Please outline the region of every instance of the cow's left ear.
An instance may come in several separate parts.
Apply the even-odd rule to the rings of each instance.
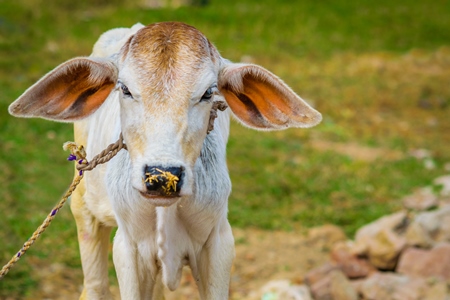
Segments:
[[[39,117],[56,121],[71,122],[87,117],[98,109],[108,97],[111,91],[116,85],[118,74],[117,68],[112,61],[106,59],[94,58],[75,58],[60,65],[51,71],[23,93],[20,97],[9,106],[9,113],[18,117]]]
[[[276,75],[257,65],[245,64],[235,64],[224,61],[224,65],[219,76],[219,89],[225,98],[234,115],[245,125],[251,128],[263,130],[278,130],[290,127],[300,127],[304,128],[311,127],[319,123],[322,118],[321,114],[309,105],[294,92],[280,79]]]

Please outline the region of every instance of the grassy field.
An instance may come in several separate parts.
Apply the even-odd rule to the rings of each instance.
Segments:
[[[44,74],[60,63],[75,56],[88,55],[93,44],[101,33],[111,28],[130,26],[137,22],[148,23],[170,20],[184,21],[195,26],[205,33],[225,57],[235,61],[250,60],[267,68],[280,76],[324,115],[324,121],[319,126],[306,130],[290,130],[279,132],[255,132],[234,123],[228,147],[229,166],[233,184],[229,208],[229,219],[233,226],[271,229],[298,230],[327,223],[341,225],[350,237],[359,226],[401,208],[401,198],[419,187],[431,184],[434,178],[450,173],[450,1],[377,1],[248,0],[210,1],[208,6],[173,9],[150,9],[134,4],[113,4],[105,0],[87,1],[2,0],[0,7],[0,264],[6,263],[42,221],[70,183],[73,166],[65,161],[67,154],[62,151],[62,143],[72,139],[71,125],[32,119],[14,119],[6,113],[8,105]],[[40,240],[0,284],[0,299],[18,299],[33,295],[39,285],[39,271],[41,267],[55,261],[73,268],[79,279],[80,271],[75,228],[69,209],[65,208]],[[428,160],[418,159],[410,154],[419,148],[429,151]]]

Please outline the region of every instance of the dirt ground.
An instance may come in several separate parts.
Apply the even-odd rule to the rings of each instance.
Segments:
[[[236,249],[236,257],[232,271],[230,291],[230,299],[237,300],[245,299],[246,300],[261,299],[260,288],[271,280],[286,279],[294,283],[301,284],[307,271],[322,264],[328,260],[329,250],[334,242],[345,239],[343,232],[337,227],[330,225],[326,225],[319,228],[315,228],[303,233],[275,231],[266,231],[254,229],[234,229]],[[56,263],[42,270],[42,283],[38,294],[26,299],[67,300],[78,299],[82,287],[74,282],[80,282],[64,265]],[[183,300],[199,299],[197,288],[189,270],[185,267],[181,284],[175,292],[166,291],[166,300]],[[116,299],[120,299],[118,286],[112,286],[111,289]]]

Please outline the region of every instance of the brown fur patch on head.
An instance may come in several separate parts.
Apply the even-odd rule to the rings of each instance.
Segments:
[[[146,78],[152,85],[147,92],[154,93],[160,96],[166,96],[182,83],[182,90],[190,92],[195,79],[195,73],[203,67],[205,62],[209,60],[215,63],[218,59],[219,55],[217,51],[204,35],[194,27],[178,22],[166,22],[152,24],[140,30],[126,43],[122,49],[122,59],[129,58],[132,63],[143,77],[139,78]]]
[[[199,154],[200,148],[196,147],[193,139],[197,139],[199,135],[189,135],[188,130],[188,110],[194,93],[198,94],[205,91],[195,91],[199,86],[199,81],[207,70],[218,72],[220,60],[219,53],[203,34],[194,27],[178,22],[154,23],[141,29],[122,47],[120,60],[123,65],[132,75],[134,85],[139,90],[145,113],[151,118],[150,127],[167,123],[176,130],[172,134],[178,136],[184,154],[190,162],[194,163]],[[136,139],[136,147],[144,151],[144,148],[139,146],[145,145],[146,141],[140,140],[138,136],[140,131],[128,132],[128,140]],[[209,115],[205,115],[205,126],[207,126]]]

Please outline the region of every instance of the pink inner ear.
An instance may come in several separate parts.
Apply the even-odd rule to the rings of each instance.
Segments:
[[[69,120],[88,115],[97,109],[108,96],[115,84],[109,76],[102,77],[100,81],[98,77],[95,83],[90,77],[91,67],[87,63],[68,70],[65,76],[59,76],[47,86],[47,90],[42,90],[41,93],[52,99],[45,112],[49,117],[52,116],[62,120]]]
[[[296,112],[288,105],[287,96],[282,93],[280,89],[275,89],[271,83],[267,82],[262,83],[257,81],[254,78],[248,79],[246,75],[243,80],[244,86],[244,92],[253,102],[261,114],[273,125],[285,125],[288,121],[288,116]]]
[[[225,86],[222,91],[230,107],[236,116],[249,126],[263,129],[267,129],[275,127],[287,127],[289,122],[289,118],[294,112],[288,103],[287,96],[283,94],[280,90],[275,88],[270,82],[263,82],[262,78],[255,78],[248,74],[243,79],[243,83],[244,89],[239,92],[233,92]]]
[[[84,58],[79,58],[67,62],[61,65],[45,76],[38,82],[29,89],[10,106],[10,112],[17,116],[40,117],[53,120],[66,121],[74,121],[86,117],[98,109],[115,86],[117,72],[114,66],[109,62],[94,61]]]
[[[265,118],[260,112],[256,106],[250,98],[244,93],[236,94],[228,90],[224,89],[222,93],[226,99],[228,104],[230,108],[237,117],[245,124],[251,127],[262,129],[270,128],[270,125]]]
[[[322,115],[312,108],[277,77],[268,71],[260,67],[252,65],[243,65],[223,71],[222,83],[220,88],[235,116],[245,124],[251,127],[261,129],[282,129],[290,127],[310,127],[315,125],[320,122]]]

